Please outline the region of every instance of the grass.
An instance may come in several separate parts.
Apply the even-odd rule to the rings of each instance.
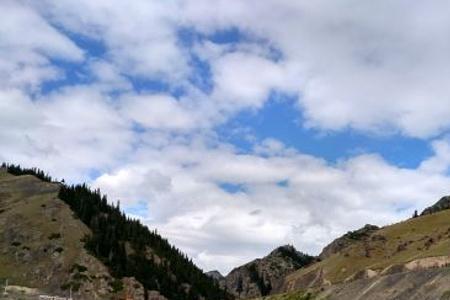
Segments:
[[[271,296],[267,296],[262,298],[252,299],[255,300],[314,300],[315,297],[313,293],[309,292],[301,291],[295,291],[295,292],[280,294]]]
[[[384,227],[374,232],[365,239],[353,242],[350,246],[339,253],[309,267],[301,270],[288,276],[287,281],[293,281],[298,280],[302,277],[311,272],[316,272],[322,268],[324,277],[332,283],[342,282],[358,272],[368,269],[380,271],[392,265],[403,264],[418,258],[449,255],[448,249],[450,249],[450,210],[445,210],[434,214],[411,219],[392,225]]]
[[[71,210],[61,201],[57,199],[58,188],[56,184],[43,182],[32,176],[14,176],[0,170],[0,208],[2,212],[0,216],[0,249],[12,249],[6,254],[0,254],[0,278],[9,278],[11,284],[30,286],[38,286],[42,283],[30,275],[30,268],[43,271],[54,265],[53,251],[61,253],[60,257],[62,264],[62,269],[68,269],[75,264],[83,245],[79,241],[88,231],[83,225],[73,220]],[[27,252],[40,259],[29,263],[17,262],[17,256]],[[13,235],[18,236],[12,240],[8,240],[7,235]],[[63,220],[63,222],[52,222],[52,219]],[[48,249],[45,253],[43,249]]]

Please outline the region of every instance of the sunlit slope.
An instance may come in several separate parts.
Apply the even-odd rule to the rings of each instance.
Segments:
[[[415,268],[413,264],[405,265],[409,262],[422,258],[431,257],[436,258],[420,262],[432,266],[437,259],[441,265],[446,263],[446,256],[450,255],[450,210],[446,210],[433,214],[423,216],[385,227],[353,240],[350,245],[320,262],[287,276],[282,290],[295,290],[315,286],[335,284],[341,282],[393,273],[409,268]]]
[[[45,183],[30,175],[17,177],[10,175],[5,172],[0,172],[0,244],[2,248],[2,255],[0,255],[0,277],[9,278],[12,283],[19,284],[41,286],[45,278],[45,273],[49,273],[57,263],[59,270],[68,269],[76,262],[77,256],[83,247],[80,240],[88,230],[80,222],[71,222],[73,218],[70,209],[61,201],[57,200],[58,188],[57,184]],[[41,275],[34,275],[29,271],[31,263],[36,273]]]
[[[63,202],[58,199],[59,184],[55,183],[44,182],[31,175],[14,176],[0,169],[0,278],[9,280],[10,285],[24,286],[52,294],[66,295],[68,287],[72,287],[74,293],[86,299],[95,295],[104,296],[109,295],[112,279],[107,270],[98,260],[87,253],[81,241],[85,235],[90,232],[87,227],[75,218],[70,208]]]
[[[18,166],[4,164],[0,170],[0,283],[9,278],[9,284],[33,289],[27,290],[34,295],[43,292],[54,295],[67,295],[70,290],[77,299],[100,299],[123,298],[125,294],[137,300],[146,298],[163,300],[214,299],[231,299],[231,297],[189,260],[184,254],[165,239],[136,220],[128,218],[120,209],[118,205],[109,204],[107,198],[97,190],[93,191],[85,184],[70,186],[55,182],[39,169],[24,169]]]

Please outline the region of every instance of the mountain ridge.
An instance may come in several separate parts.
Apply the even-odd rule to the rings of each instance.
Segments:
[[[261,258],[256,259],[234,269],[222,279],[218,281],[222,287],[238,298],[245,298],[263,296],[268,295],[279,288],[282,282],[283,277],[289,273],[299,269],[313,262],[316,258],[298,251],[291,245],[285,245],[278,247],[265,256]]]
[[[347,233],[325,246],[317,258],[298,251],[291,245],[277,247],[267,255],[235,268],[226,277],[217,272],[202,273],[186,256],[160,236],[135,220],[126,217],[118,205],[109,204],[106,197],[97,190],[93,191],[86,185],[69,185],[52,181],[52,177],[37,169],[23,169],[18,166],[4,164],[0,170],[0,267],[0,279],[9,278],[12,283],[30,291],[66,295],[69,289],[83,299],[112,299],[130,296],[137,300],[164,300],[251,299],[369,299],[450,299],[450,197],[446,196],[409,219],[391,225],[380,227],[368,224],[361,228]]]
[[[93,293],[83,294],[87,283],[101,278],[89,273],[89,264],[72,260],[61,267],[50,258],[54,256],[66,258],[71,249],[77,257],[82,253],[91,260],[97,261],[98,266],[109,280],[102,299],[109,299],[119,292],[127,292],[135,287],[142,292],[134,299],[232,299],[229,295],[219,288],[217,284],[192,263],[190,259],[156,233],[149,230],[138,221],[125,216],[118,205],[114,206],[108,203],[106,197],[97,190],[92,191],[85,184],[69,186],[63,183],[52,182],[51,177],[36,169],[23,169],[18,166],[3,164],[0,170],[2,187],[0,195],[0,220],[4,223],[3,230],[0,234],[9,253],[0,253],[0,257],[10,263],[11,267],[0,272],[0,277],[10,278],[12,284],[16,281],[25,286],[30,283],[40,290],[63,294],[65,289],[71,288],[85,299],[94,299]],[[50,285],[45,280],[21,280],[21,275],[13,271],[23,266],[31,267],[29,261],[16,261],[12,258],[17,255],[28,257],[29,251],[34,255],[45,253],[42,243],[28,245],[33,238],[25,234],[20,240],[15,240],[21,233],[13,231],[15,227],[22,228],[24,232],[37,232],[40,239],[53,245],[48,265],[59,269],[58,273],[51,273],[58,283]],[[68,224],[82,229],[68,233],[60,228]],[[65,218],[57,218],[51,214],[65,212]],[[41,233],[46,229],[47,222],[53,226],[50,232]],[[72,241],[70,246],[62,243],[67,240]],[[14,228],[6,225],[16,221]],[[44,218],[50,218],[50,221],[38,222]],[[25,270],[26,275],[32,274],[31,270]],[[39,255],[38,261],[47,261]],[[41,239],[44,234],[48,239]],[[18,209],[12,210],[13,205]],[[77,281],[73,282],[74,275]]]
[[[450,209],[450,196],[444,196],[434,204],[424,209],[420,215],[422,216],[435,213],[443,210]]]
[[[349,232],[326,246],[322,252],[320,261],[287,275],[284,279],[282,287],[277,294],[264,298],[272,300],[285,299],[366,299],[370,300],[387,299],[450,299],[450,235],[450,207],[446,204],[450,198],[446,196],[428,208],[420,215],[388,226],[378,227],[369,224],[360,229]],[[326,249],[335,249],[327,252]]]

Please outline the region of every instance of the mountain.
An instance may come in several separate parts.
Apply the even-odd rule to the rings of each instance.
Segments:
[[[220,282],[223,287],[238,298],[251,298],[268,295],[273,291],[278,289],[282,283],[283,277],[290,273],[308,265],[313,262],[316,258],[297,251],[293,246],[287,245],[273,250],[270,254],[260,259],[254,260],[244,265],[234,269],[223,279]]]
[[[224,279],[224,276],[218,271],[217,270],[213,270],[213,271],[206,272],[205,274],[217,281],[219,282]]]
[[[23,169],[17,166],[4,164],[0,170],[0,285],[8,278],[10,295],[16,290],[25,300],[26,295],[46,294],[67,296],[70,289],[78,299],[120,299],[124,298],[161,300],[232,299],[229,295],[219,288],[218,284],[199,269],[182,253],[155,232],[150,230],[139,222],[124,215],[119,204],[112,206],[98,190],[92,191],[85,185],[69,186],[63,183],[53,182],[51,177],[36,169]]]
[[[54,182],[50,176],[37,169],[23,169],[17,166],[3,165],[0,169],[0,289],[7,278],[9,296],[0,295],[2,299],[34,299],[40,294],[67,296],[71,290],[77,299],[196,300],[226,300],[235,298],[275,300],[350,299],[450,299],[450,197],[445,197],[412,218],[399,223],[381,227],[370,225],[345,234],[325,247],[317,258],[303,254],[290,245],[279,247],[266,256],[234,269],[225,278],[218,272],[204,273],[188,258],[155,231],[151,231],[137,220],[130,219],[121,211],[119,203],[113,205],[97,190],[93,191],[85,185],[70,186],[64,183]]]
[[[450,196],[446,196],[444,197],[443,197],[437,202],[433,205],[425,209],[424,210],[421,214],[422,215],[426,215],[435,213],[443,210],[450,209]]]
[[[325,247],[320,254],[319,257],[322,260],[327,258],[337,253],[346,248],[356,240],[359,240],[369,235],[373,232],[379,229],[377,226],[366,224],[363,228],[353,231],[351,231],[342,236],[343,237],[338,238]]]
[[[287,275],[284,279],[279,290],[280,294],[265,298],[273,300],[284,299],[357,299],[371,300],[382,299],[450,299],[450,212],[448,204],[450,197],[444,197],[417,217],[412,218],[399,223],[379,228],[370,224],[360,229],[346,234],[325,247],[320,256],[321,260],[306,267]]]

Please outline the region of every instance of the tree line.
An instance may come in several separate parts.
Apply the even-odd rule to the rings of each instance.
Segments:
[[[61,182],[59,198],[70,206],[76,217],[89,227],[92,233],[84,237],[84,244],[87,250],[105,264],[115,278],[134,277],[144,286],[146,295],[148,290],[157,290],[168,299],[175,300],[185,300],[210,299],[214,300],[227,299],[233,298],[219,287],[217,282],[205,274],[183,253],[158,234],[156,230],[152,231],[138,220],[127,217],[120,207],[119,202],[115,205],[109,203],[106,195],[102,195],[99,189],[92,190],[86,184],[70,185]],[[47,182],[51,182],[52,178],[41,170],[35,168],[31,169],[22,168],[18,165],[1,164],[12,175],[33,175]]]

